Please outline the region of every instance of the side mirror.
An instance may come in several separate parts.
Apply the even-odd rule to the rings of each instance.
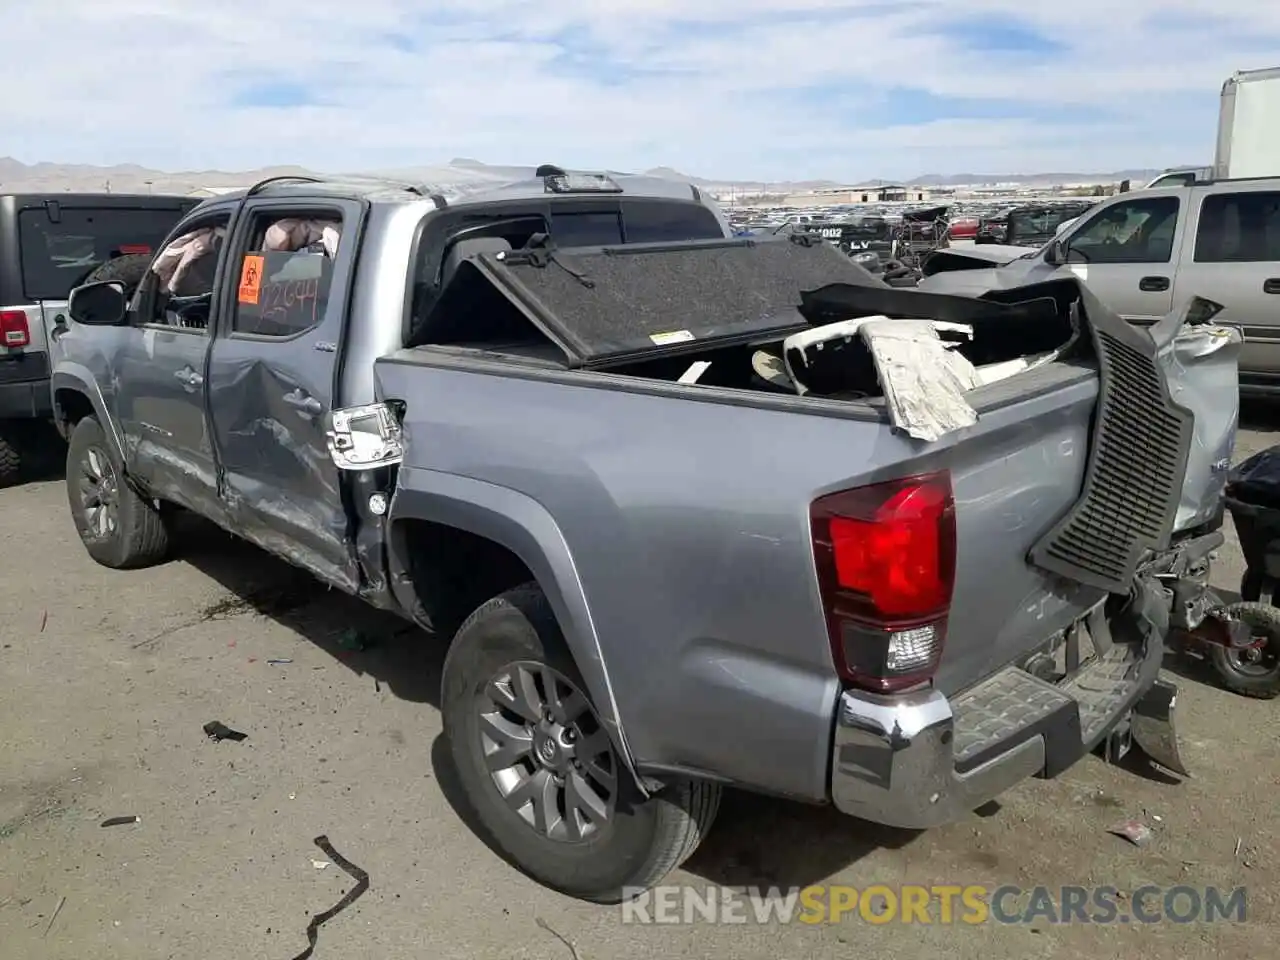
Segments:
[[[1048,244],[1044,259],[1046,263],[1057,266],[1067,263],[1067,252],[1065,244],[1061,238],[1056,238]]]
[[[78,323],[94,326],[122,326],[127,316],[127,301],[124,285],[115,281],[101,281],[84,285],[73,289],[69,296],[67,313]]]

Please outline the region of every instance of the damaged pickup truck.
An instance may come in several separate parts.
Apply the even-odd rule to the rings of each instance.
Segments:
[[[725,784],[823,804],[871,821],[918,829],[960,818],[1027,778],[1055,776],[1098,747],[1118,756],[1133,742],[1161,763],[1180,770],[1172,733],[1173,687],[1159,680],[1169,603],[1143,564],[1167,546],[1184,479],[1194,416],[1173,400],[1150,333],[1125,325],[1070,278],[1005,295],[1003,303],[888,288],[817,237],[731,239],[721,217],[688,186],[644,178],[567,175],[545,167],[534,180],[449,201],[385,183],[275,182],[202,204],[171,237],[208,289],[176,295],[169,250],[138,269],[140,284],[103,282],[77,288],[54,384],[56,413],[69,435],[68,499],[75,526],[93,559],[115,569],[156,564],[170,553],[174,506],[196,512],[373,605],[400,613],[446,643],[442,720],[467,803],[495,844],[532,878],[572,895],[609,903],[655,883],[689,856],[712,825]]]

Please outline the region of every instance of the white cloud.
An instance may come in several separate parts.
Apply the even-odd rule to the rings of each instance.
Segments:
[[[1020,0],[902,0],[563,0],[553,4],[522,0],[236,0],[183,4],[175,0],[0,0],[7,41],[0,100],[1,151],[29,162],[137,163],[170,169],[248,168],[287,162],[335,171],[424,165],[463,155],[500,163],[562,162],[569,165],[636,169],[665,163],[701,175],[764,179],[823,177],[842,179],[965,171],[1096,170],[1210,160],[1219,87],[1234,69],[1267,66],[1280,48],[1280,5],[1254,0],[1210,4],[1201,0],[1090,0],[1035,4]],[[992,38],[1018,25],[1044,34],[1066,49],[1056,55],[974,51],[946,27],[963,19],[981,21],[962,36]],[[317,103],[306,107],[235,106],[238,96],[256,87],[303,87]],[[929,104],[927,96],[964,100]]]

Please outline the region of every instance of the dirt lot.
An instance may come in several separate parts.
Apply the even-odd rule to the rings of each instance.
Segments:
[[[321,833],[371,876],[371,890],[320,930],[316,957],[580,960],[675,957],[793,960],[860,956],[982,958],[1184,958],[1267,955],[1276,943],[1277,838],[1275,794],[1280,788],[1280,703],[1250,702],[1215,688],[1210,678],[1178,665],[1183,753],[1195,776],[1187,782],[1085,760],[1059,781],[1026,783],[985,816],[924,834],[881,829],[820,809],[732,794],[711,838],[676,880],[694,885],[923,884],[1110,885],[1129,892],[1144,884],[1249,887],[1246,924],[873,926],[852,917],[837,925],[624,926],[619,909],[586,906],[540,889],[504,864],[461,822],[441,744],[436,699],[442,652],[418,636],[216,531],[196,530],[179,560],[153,571],[115,574],[94,566],[75,539],[60,482],[50,480],[0,492],[0,903],[0,959],[294,958],[304,947],[308,918],[333,906],[354,883],[311,842]],[[1261,410],[1240,438],[1238,457],[1275,441],[1280,411]],[[1105,832],[1124,817],[1141,818],[1155,833],[1141,849]],[[244,742],[211,743],[201,727],[216,718],[249,735]],[[1241,564],[1233,545],[1214,572],[1221,586],[1238,585]],[[134,815],[141,822],[103,829],[103,818]],[[348,650],[353,631],[373,642],[367,650]]]

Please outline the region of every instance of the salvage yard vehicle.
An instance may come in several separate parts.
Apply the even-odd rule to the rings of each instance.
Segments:
[[[891,257],[917,271],[924,257],[935,251],[949,246],[949,227],[947,218],[949,206],[937,206],[928,208],[905,210],[894,232]]]
[[[102,263],[126,253],[153,250],[177,220],[200,201],[192,198],[151,195],[57,193],[0,195],[0,487],[20,481],[24,459],[61,458],[60,442],[52,427],[49,382],[52,350],[66,325],[64,311],[70,289],[86,281]]]
[[[1039,251],[981,259],[980,249],[946,251],[923,265],[922,288],[936,292],[970,295],[1044,280],[1064,268],[1078,275],[1106,305],[1134,324],[1151,325],[1194,295],[1222,305],[1214,322],[1242,329],[1244,344],[1239,363],[1241,391],[1247,395],[1280,395],[1280,178],[1252,180],[1223,180],[1137,191],[1102,201]]]
[[[985,224],[985,229],[980,228],[974,239],[977,244],[993,243],[1018,246],[1041,247],[1055,237],[1061,224],[1079,217],[1093,207],[1093,201],[1026,204],[1005,211]]]
[[[106,281],[77,288],[53,383],[56,417],[68,435],[68,508],[88,553],[107,568],[141,568],[171,555],[175,506],[197,513],[376,607],[397,612],[448,644],[441,704],[445,735],[467,805],[487,837],[527,875],[573,896],[613,903],[657,882],[690,855],[711,828],[725,784],[821,804],[875,822],[916,829],[956,820],[1031,776],[1054,777],[1096,748],[1118,757],[1131,744],[1176,770],[1172,685],[1158,677],[1168,626],[1167,599],[1144,565],[1168,544],[1187,471],[1194,416],[1174,401],[1152,338],[1115,317],[1072,277],[983,300],[888,288],[817,237],[733,238],[720,214],[690,186],[660,179],[566,173],[548,165],[532,180],[448,200],[394,184],[277,180],[206,202],[180,222],[137,284]],[[175,264],[185,262],[201,289],[174,288]]]

